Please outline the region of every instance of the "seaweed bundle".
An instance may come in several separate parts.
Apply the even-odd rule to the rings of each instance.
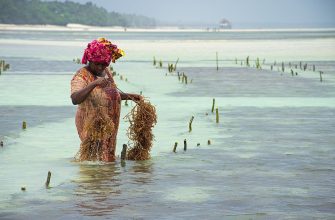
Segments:
[[[98,107],[98,110],[93,114],[88,117],[84,124],[84,131],[87,131],[86,137],[82,142],[79,150],[76,157],[79,161],[83,161],[87,160],[91,161],[102,160],[102,142],[112,136],[115,131],[115,127],[113,122],[109,115],[108,116],[107,110],[102,107]]]
[[[127,152],[127,160],[146,160],[150,158],[150,152],[152,145],[152,143],[154,136],[152,133],[152,129],[157,122],[156,110],[154,106],[147,100],[143,99],[136,103],[138,104],[124,117],[129,120],[130,126],[127,132],[128,137],[130,140],[130,145],[129,143],[130,148]]]

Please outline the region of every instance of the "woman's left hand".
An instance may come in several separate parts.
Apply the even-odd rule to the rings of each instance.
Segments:
[[[135,101],[139,101],[143,99],[143,96],[136,94],[135,95],[134,93],[133,98]]]

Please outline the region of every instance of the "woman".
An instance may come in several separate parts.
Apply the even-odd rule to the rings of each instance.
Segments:
[[[124,55],[123,51],[109,41],[103,38],[100,38],[89,43],[82,58],[82,63],[87,65],[78,70],[71,80],[71,97],[73,105],[79,105],[77,111],[75,121],[79,136],[82,142],[88,137],[87,127],[84,126],[86,121],[93,115],[97,114],[99,110],[103,109],[112,120],[114,125],[113,134],[105,138],[101,143],[102,154],[100,160],[107,162],[114,161],[115,159],[115,154],[116,140],[119,123],[121,103],[121,100],[133,100],[138,101],[143,98],[138,94],[119,93],[112,77],[112,75],[108,68],[109,64]]]

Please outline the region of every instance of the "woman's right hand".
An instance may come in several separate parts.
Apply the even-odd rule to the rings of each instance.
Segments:
[[[103,88],[103,87],[107,86],[108,82],[109,81],[105,78],[99,78],[94,81],[93,82],[95,86],[99,86]]]

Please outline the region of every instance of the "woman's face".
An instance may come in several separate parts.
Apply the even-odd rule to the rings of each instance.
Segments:
[[[106,67],[108,67],[108,64],[104,63],[92,62],[90,62],[90,68],[95,75],[99,75],[103,72]]]

